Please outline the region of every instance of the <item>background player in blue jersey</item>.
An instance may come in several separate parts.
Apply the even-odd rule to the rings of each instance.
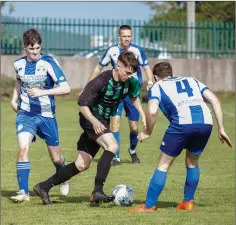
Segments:
[[[150,137],[155,123],[155,119],[159,106],[163,113],[169,120],[170,124],[164,135],[160,148],[161,152],[159,159],[157,163],[157,167],[150,181],[145,204],[141,205],[129,210],[131,212],[154,212],[156,209],[156,202],[165,185],[168,170],[177,156],[181,153],[183,149],[186,149],[186,179],[184,189],[184,200],[177,206],[177,210],[192,210],[194,206],[194,195],[199,182],[200,170],[198,161],[207,143],[212,131],[212,117],[209,109],[205,101],[211,104],[215,115],[218,127],[218,137],[222,143],[226,142],[230,148],[232,146],[231,141],[225,132],[223,122],[223,115],[220,102],[216,96],[203,84],[194,78],[188,77],[172,77],[172,68],[169,63],[163,62],[155,65],[153,69],[154,76],[159,80],[149,91],[149,99],[146,113],[147,129],[141,132],[137,138],[141,141]]]
[[[14,62],[14,67],[16,74],[16,81],[11,102],[11,105],[14,111],[17,112],[16,122],[16,126],[18,142],[18,153],[16,166],[17,172],[17,178],[19,187],[19,191],[16,196],[12,196],[11,199],[16,202],[29,201],[28,182],[30,170],[30,163],[28,154],[31,144],[35,139],[36,134],[46,142],[51,159],[57,170],[66,165],[65,164],[65,160],[61,153],[59,146],[58,128],[55,116],[55,103],[54,96],[68,94],[70,89],[63,72],[58,63],[53,57],[41,54],[41,37],[39,32],[34,29],[28,29],[23,35],[24,49],[26,53],[26,56],[22,57]],[[60,190],[63,195],[67,195],[69,191],[69,187],[67,183],[60,186]],[[57,87],[53,87],[56,83]]]
[[[151,70],[148,64],[148,61],[144,51],[140,46],[131,43],[132,37],[132,31],[130,26],[126,25],[122,25],[119,29],[119,33],[118,36],[120,43],[109,47],[102,57],[99,63],[89,77],[89,81],[91,80],[101,72],[102,68],[107,66],[110,62],[113,68],[115,68],[117,61],[119,55],[125,50],[133,52],[138,60],[139,64],[139,68],[137,72],[132,75],[139,80],[140,86],[140,90],[142,86],[142,75],[140,66],[142,66],[145,71],[147,77],[148,83],[147,89],[153,85],[153,75]],[[112,119],[111,124],[111,129],[119,145],[119,149],[115,156],[113,163],[113,166],[120,165],[120,132],[119,134],[121,115],[124,107],[126,114],[129,121],[130,131],[130,146],[128,150],[130,155],[132,159],[132,163],[140,163],[140,161],[135,150],[138,142],[137,136],[138,132],[139,113],[131,101],[129,97],[125,97],[127,98],[122,102],[120,104],[115,114]]]

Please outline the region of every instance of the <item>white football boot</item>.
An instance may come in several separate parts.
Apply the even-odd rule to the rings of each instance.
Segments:
[[[24,190],[20,190],[16,193],[18,194],[15,196],[10,197],[10,199],[14,202],[19,203],[25,201],[29,201],[30,199],[29,194],[26,194]]]
[[[67,196],[69,192],[69,185],[67,181],[59,185],[60,191],[60,192],[63,196]]]

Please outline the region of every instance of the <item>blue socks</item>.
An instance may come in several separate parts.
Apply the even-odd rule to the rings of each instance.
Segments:
[[[137,137],[138,135],[138,133],[134,133],[130,132],[130,150],[133,150],[134,151],[137,145],[138,141]],[[115,155],[116,160],[118,158],[120,158],[120,133],[118,132],[113,132],[113,134],[118,144],[119,148],[116,154]]]
[[[65,163],[65,158],[62,164],[63,165],[61,165],[54,163],[55,169],[56,167],[56,172],[57,172],[62,168],[66,166]]]
[[[16,164],[17,174],[17,178],[18,182],[19,190],[24,190],[27,195],[29,193],[28,188],[28,184],[30,169],[30,162],[17,162]]]
[[[156,205],[157,200],[163,189],[164,188],[167,176],[167,172],[163,172],[156,169],[153,175],[153,176],[150,181],[149,186],[147,193],[146,200],[146,208],[150,208]]]
[[[138,133],[134,133],[130,132],[130,148],[131,150],[135,150],[136,147],[138,142],[138,137],[137,139]]]
[[[118,146],[119,147],[117,152],[116,152],[115,156],[116,160],[118,158],[120,158],[120,133],[118,132],[113,132],[113,134],[117,142]]]
[[[200,171],[199,167],[194,167],[196,168],[187,168],[186,180],[184,188],[184,201],[194,200],[194,196],[196,189],[197,188],[200,176]]]

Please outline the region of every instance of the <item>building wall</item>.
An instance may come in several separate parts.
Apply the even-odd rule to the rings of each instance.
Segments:
[[[165,60],[149,58],[149,63],[151,68],[157,63],[162,61],[166,61],[170,62],[173,68],[174,76],[186,76],[195,77],[208,86],[211,90],[216,91],[235,91],[235,82],[236,64],[236,60],[232,59],[200,59],[196,60],[192,59],[173,59]],[[88,59],[82,58],[64,57],[60,56],[56,57],[63,70],[72,89],[73,88],[82,88],[85,84],[89,76],[97,64],[99,59],[94,58]],[[20,56],[10,55],[1,55],[1,74],[11,77],[15,77],[15,73],[13,67],[13,62]],[[145,74],[143,71],[143,79],[146,80]],[[112,68],[109,66],[103,69],[103,70]]]

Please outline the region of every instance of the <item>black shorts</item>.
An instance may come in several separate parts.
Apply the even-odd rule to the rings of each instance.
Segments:
[[[94,130],[93,127],[92,123],[85,118],[80,112],[79,115],[79,120],[81,128],[85,131],[81,134],[81,135],[77,143],[77,150],[83,151],[89,154],[94,158],[98,151],[99,151],[100,147],[97,143],[96,140],[102,135],[97,135]],[[110,121],[109,119],[105,119],[97,115],[93,115],[108,129],[105,130],[103,134],[108,133],[112,133],[110,129],[109,130],[110,125]]]

